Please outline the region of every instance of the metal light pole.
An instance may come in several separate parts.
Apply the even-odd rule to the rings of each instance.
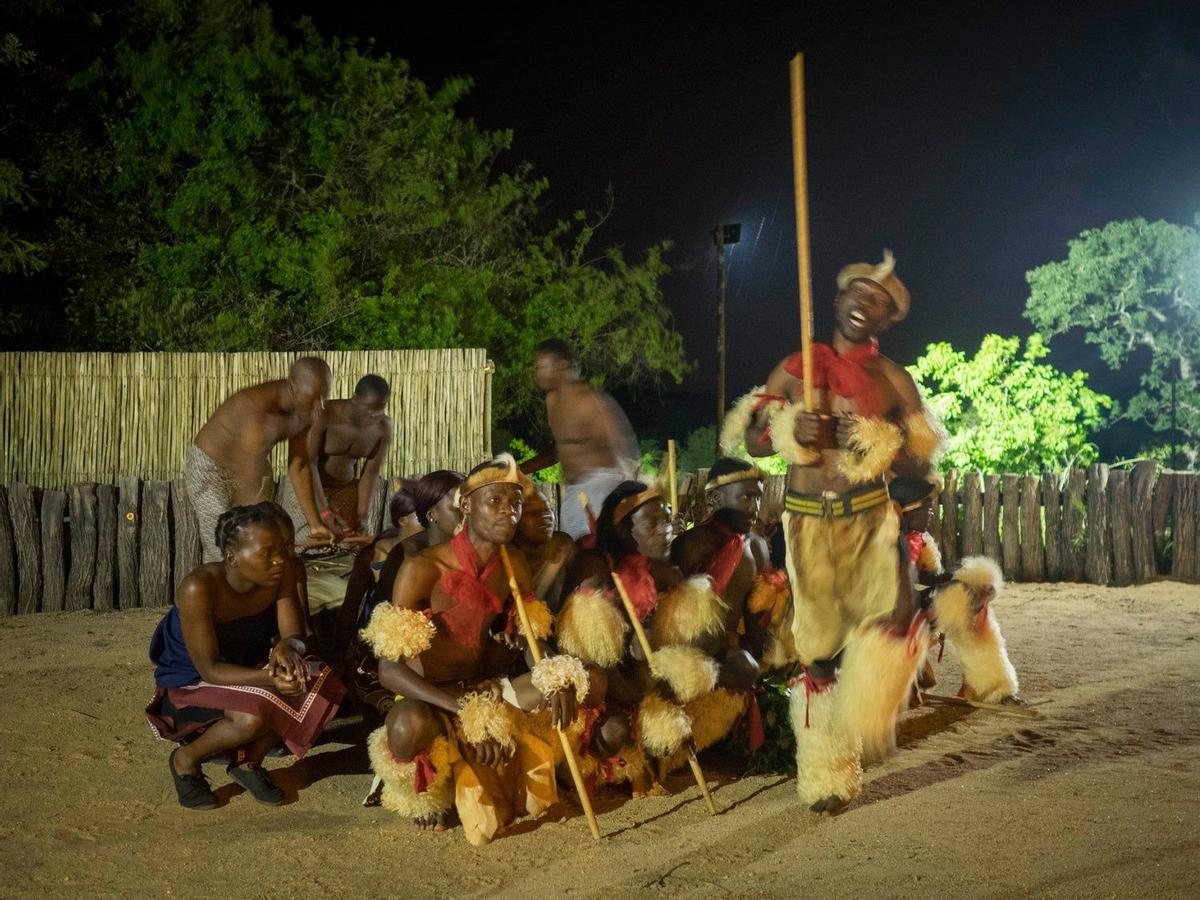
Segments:
[[[726,403],[725,395],[726,347],[726,289],[725,246],[740,242],[740,223],[722,225],[714,228],[713,235],[717,250],[717,409],[716,421],[717,441],[716,455],[720,456],[719,436],[722,427]]]

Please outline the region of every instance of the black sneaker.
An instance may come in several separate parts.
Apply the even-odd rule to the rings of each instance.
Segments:
[[[174,759],[178,748],[168,756],[168,764],[180,805],[188,809],[201,810],[208,810],[218,807],[217,798],[210,788],[206,777],[202,774],[178,774],[175,768]]]
[[[259,802],[269,805],[281,805],[286,798],[285,794],[270,778],[267,772],[259,764],[245,764],[238,766],[231,766],[227,768],[227,774],[235,781],[243,787]]]

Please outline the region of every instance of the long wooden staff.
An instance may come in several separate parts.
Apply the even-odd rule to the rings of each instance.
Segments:
[[[669,487],[672,515],[679,514],[678,503],[676,468],[676,445],[674,439],[669,439],[667,450],[667,472]]]
[[[814,412],[812,362],[812,311],[806,149],[803,55],[798,53],[790,62],[792,144],[794,181],[794,197],[797,232],[797,253],[800,299],[801,333],[801,348],[803,364],[803,399],[806,412]]]
[[[575,788],[585,814],[590,831],[594,839],[600,839],[600,834],[596,817],[574,752],[565,733],[561,727],[556,729],[572,778]],[[532,629],[519,585],[505,545],[500,545],[500,552],[522,628],[535,663],[539,663],[542,658],[541,650]]]
[[[616,572],[612,570],[611,575],[630,621],[648,664],[652,661],[653,653],[650,644],[622,581]],[[718,815],[693,746],[689,746],[687,750],[688,760],[696,782],[700,789],[710,815]]]

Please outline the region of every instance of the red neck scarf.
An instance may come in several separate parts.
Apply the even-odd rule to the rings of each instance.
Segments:
[[[455,600],[454,605],[439,614],[454,640],[471,649],[479,649],[481,642],[481,633],[484,621],[490,615],[499,614],[503,609],[503,602],[485,583],[495,573],[501,561],[498,551],[484,566],[469,539],[467,529],[463,528],[450,543],[460,570],[447,570],[441,578],[442,588]]]
[[[649,559],[639,552],[625,556],[615,568],[628,595],[640,622],[644,622],[657,603],[658,595],[654,579],[649,568]]]
[[[911,563],[918,564],[925,544],[923,533],[918,531],[910,531],[905,534],[904,539],[908,552],[908,558]]]
[[[722,544],[710,559],[706,571],[713,581],[715,592],[723,598],[729,581],[744,557],[745,536],[731,530],[717,519],[713,517],[712,524],[722,534]]]
[[[878,340],[871,338],[866,344],[856,345],[844,354],[839,354],[828,344],[812,343],[813,387],[819,390],[828,390],[839,396],[854,400],[863,415],[877,415],[879,402],[874,382],[863,367],[863,361],[877,356],[879,352]],[[795,353],[784,361],[785,370],[796,378],[803,379],[804,373],[802,353]]]

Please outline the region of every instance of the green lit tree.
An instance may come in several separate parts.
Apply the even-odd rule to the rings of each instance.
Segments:
[[[1022,352],[1020,338],[986,335],[973,358],[944,342],[931,344],[910,369],[927,402],[950,432],[942,467],[1028,474],[1094,460],[1097,450],[1087,437],[1103,424],[1111,399],[1086,387],[1087,375],[1082,372],[1064,373],[1041,361],[1049,352],[1039,335],[1030,336]]]
[[[1116,415],[1149,425],[1160,445],[1170,441],[1172,383],[1176,389],[1177,417],[1181,447],[1190,466],[1195,467],[1200,446],[1200,234],[1197,228],[1137,218],[1086,231],[1069,243],[1067,259],[1044,264],[1026,274],[1031,293],[1024,313],[1046,339],[1080,329],[1085,342],[1096,346],[1103,361],[1113,369],[1137,371],[1139,388]]]

